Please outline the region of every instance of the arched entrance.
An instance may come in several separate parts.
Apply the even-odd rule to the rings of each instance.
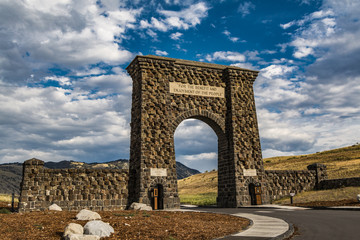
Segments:
[[[177,151],[180,149],[175,145],[179,144],[184,144],[188,141],[192,143],[186,145],[186,152],[190,152],[190,155],[194,155],[200,158],[200,159],[192,160],[188,162],[181,162],[188,167],[196,169],[202,172],[206,170],[210,171],[214,169],[219,169],[219,166],[223,165],[223,161],[227,158],[223,155],[227,152],[225,151],[218,151],[219,146],[227,146],[226,139],[220,127],[215,122],[208,118],[201,116],[193,116],[186,119],[181,122],[174,133],[174,144],[176,157],[176,161],[181,161],[178,157],[179,153]],[[209,183],[206,187],[211,195],[207,195],[213,200],[220,199],[224,194],[222,190],[226,187],[224,182],[222,182],[223,178],[219,181],[218,180],[221,174],[217,174],[217,178]],[[212,159],[210,163],[207,163],[209,160],[204,159],[200,161],[203,151],[209,151],[207,147],[211,148],[211,153],[215,155],[217,159]],[[178,140],[176,134],[181,126],[183,131],[184,131],[182,135],[184,135],[181,143]],[[197,127],[202,127],[204,131],[200,132],[204,135],[199,137],[199,131],[195,131]],[[206,145],[210,142],[210,146],[205,147],[202,142],[204,141]],[[190,165],[191,161],[197,163],[197,165]],[[197,139],[192,134],[196,134]],[[189,126],[185,126],[187,122]],[[193,125],[196,125],[195,130]],[[195,194],[192,191],[191,195]],[[179,191],[183,193],[180,188]],[[209,170],[209,164],[211,167]],[[181,186],[179,184],[179,189]],[[216,197],[213,195],[216,194]]]
[[[180,205],[177,186],[176,167],[174,148],[174,133],[177,126],[185,119],[194,118],[205,122],[214,130],[218,137],[218,166],[219,190],[217,202],[220,207],[236,207],[250,204],[249,195],[245,182],[250,178],[254,178],[258,182],[265,182],[256,114],[253,90],[252,86],[258,72],[235,67],[204,63],[153,56],[137,56],[127,68],[133,80],[131,131],[129,182],[129,204],[135,201],[151,205],[151,199],[148,193],[151,189],[154,181],[163,182],[163,208],[178,208]]]

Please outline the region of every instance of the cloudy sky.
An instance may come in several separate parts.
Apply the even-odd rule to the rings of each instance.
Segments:
[[[159,1],[125,0],[0,0],[0,163],[19,162],[34,157],[47,161],[73,160],[91,162],[109,161],[129,157],[130,116],[132,81],[124,69],[136,55],[156,55],[236,66],[258,70],[260,74],[254,85],[263,157],[304,154],[350,145],[360,141],[360,0],[278,0],[274,1],[226,0],[163,0]],[[203,171],[217,168],[217,138],[212,129],[200,121],[188,120],[179,126],[175,134],[177,160],[189,166]]]

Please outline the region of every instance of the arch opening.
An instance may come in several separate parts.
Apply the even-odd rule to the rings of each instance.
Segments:
[[[227,146],[223,131],[217,123],[211,119],[203,116],[193,116],[184,120],[179,124],[174,132],[174,140],[175,160],[189,167],[198,170],[202,173],[201,175],[192,177],[190,181],[178,179],[178,188],[180,201],[184,203],[191,203],[189,199],[190,195],[195,197],[197,199],[201,199],[207,204],[217,204],[217,200],[219,196],[219,186],[222,184],[217,180],[222,178],[217,170],[224,164],[223,162],[225,158],[224,154]],[[190,185],[197,185],[195,191],[189,191]]]

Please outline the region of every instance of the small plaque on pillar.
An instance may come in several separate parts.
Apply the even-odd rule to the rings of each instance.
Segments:
[[[166,177],[167,175],[167,169],[165,168],[150,168],[150,175],[156,177]]]
[[[257,176],[257,174],[256,169],[244,169],[243,172],[244,176]]]

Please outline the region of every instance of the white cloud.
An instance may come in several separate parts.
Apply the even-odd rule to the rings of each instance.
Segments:
[[[217,60],[229,61],[236,62],[244,62],[246,58],[245,55],[238,52],[226,51],[218,51],[211,54],[207,54],[205,57],[206,60],[210,62]]]
[[[316,51],[314,49],[324,46],[329,40],[329,38],[333,38],[338,28],[336,22],[336,15],[332,9],[324,9],[312,13],[299,20],[295,20],[285,24],[279,24],[283,29],[287,29],[293,26],[298,26],[299,28],[293,37],[293,41],[287,45],[295,48],[293,55],[296,58],[303,58],[312,55],[316,55]]]
[[[295,21],[291,21],[291,22],[284,24],[280,24],[280,25],[283,29],[287,29],[294,25],[295,23]]]
[[[111,10],[101,7],[94,2],[84,1],[33,1],[14,1],[3,2],[0,11],[0,23],[2,30],[0,44],[0,70],[3,81],[22,81],[30,76],[33,69],[38,69],[37,74],[42,75],[53,62],[61,66],[73,67],[104,62],[110,64],[120,64],[128,61],[134,56],[128,51],[120,47],[118,43],[125,37],[126,30],[134,27],[137,16],[141,13],[141,9],[128,10],[124,9]]]
[[[182,122],[177,128],[174,135],[175,149],[176,156],[176,160],[181,162],[187,166],[202,171],[216,169],[217,167],[217,137],[215,133],[210,126],[203,122],[199,120],[189,119]]]
[[[89,67],[85,68],[85,70],[77,70],[75,73],[76,76],[85,76],[96,75],[103,74],[106,72],[102,69],[97,67],[91,68],[87,68]]]
[[[244,2],[240,4],[238,8],[238,13],[239,11],[242,15],[242,17],[246,17],[245,16],[250,14],[250,11],[255,9],[255,5],[251,2]]]
[[[225,34],[231,42],[240,42],[240,41],[240,38],[236,37],[232,37],[230,32],[228,30],[224,30],[223,32],[224,36]],[[243,40],[241,42],[245,42],[247,41]]]
[[[254,64],[248,63],[234,63],[236,64],[231,64],[231,66],[239,67],[241,68],[253,70],[259,70],[259,68],[258,67],[253,65]]]
[[[162,56],[166,56],[169,54],[165,51],[157,50],[155,52],[156,55]]]
[[[45,81],[54,81],[58,82],[61,86],[67,86],[71,85],[71,81],[70,78],[61,76],[60,77],[56,76],[50,76],[52,77],[47,77],[46,76]]]
[[[207,16],[207,12],[210,8],[203,2],[199,2],[199,3],[192,5],[187,8],[180,11],[176,11],[160,10],[159,13],[165,16],[166,16],[165,22],[167,22],[170,26],[178,28],[189,29],[187,28],[193,27],[199,24],[200,24],[201,20]]]
[[[193,161],[201,161],[212,160],[216,159],[217,161],[217,153],[213,152],[209,152],[211,153],[202,153],[194,155],[181,155],[177,158],[180,160],[182,160],[186,162]]]
[[[161,20],[155,19],[157,18],[152,17],[150,23],[144,20],[141,20],[140,25],[143,28],[153,28],[157,30],[165,32],[168,31],[169,27],[167,24],[166,24]]]
[[[130,129],[128,116],[130,107],[130,103],[121,106],[122,95],[115,96],[98,99],[92,99],[88,97],[92,93],[79,90],[68,90],[60,88],[50,87],[44,88],[14,87],[2,85],[0,89],[0,134],[1,138],[7,140],[0,143],[0,155],[1,163],[8,162],[21,162],[32,157],[36,157],[46,161],[57,161],[67,159],[71,159],[87,161],[95,161],[114,160],[121,157],[128,158],[128,150]],[[119,150],[118,145],[125,146]],[[130,93],[126,98],[130,99]]]
[[[278,76],[284,76],[285,74],[293,72],[295,69],[296,71],[296,67],[292,66],[280,65],[271,65],[261,70],[261,74],[265,77],[271,79]]]
[[[202,19],[206,17],[208,12],[209,8],[204,2],[198,2],[200,3],[193,4],[179,11],[174,11],[158,9],[157,12],[166,18],[155,19],[157,18],[152,17],[150,23],[146,20],[140,20],[140,28],[149,28],[154,29],[165,32],[171,29],[182,29],[186,30],[200,24]]]
[[[170,36],[171,39],[175,40],[179,40],[182,35],[183,37],[183,34],[179,32],[175,32],[177,33],[172,33]]]

